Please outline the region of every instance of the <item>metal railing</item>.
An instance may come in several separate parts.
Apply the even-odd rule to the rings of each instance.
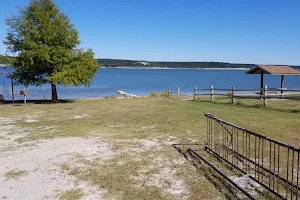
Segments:
[[[205,149],[217,156],[243,173],[248,174],[250,178],[261,184],[265,188],[280,198],[285,199],[300,199],[299,174],[299,159],[300,149],[284,143],[245,129],[222,120],[215,117],[211,114],[205,112],[205,116],[207,119],[207,142]]]

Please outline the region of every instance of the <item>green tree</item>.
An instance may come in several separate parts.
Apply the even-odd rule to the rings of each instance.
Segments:
[[[94,53],[90,48],[86,51],[76,48],[80,42],[78,38],[78,32],[65,14],[62,13],[52,0],[32,0],[28,6],[20,9],[20,16],[10,16],[6,21],[9,28],[6,39],[3,43],[7,45],[7,51],[17,56],[13,62],[14,70],[13,75],[17,83],[28,85],[42,85],[46,83],[50,83],[52,87],[52,101],[56,103],[58,99],[56,85],[58,84],[73,85],[77,86],[82,85],[89,85],[93,77],[100,67],[94,59]]]
[[[0,55],[0,64],[8,64],[8,60],[7,57],[1,54]]]
[[[3,55],[1,53],[0,56],[0,64],[5,64],[6,61],[5,60]]]

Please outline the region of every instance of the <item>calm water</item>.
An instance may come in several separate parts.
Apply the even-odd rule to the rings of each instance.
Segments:
[[[259,88],[260,84],[260,75],[247,75],[244,70],[210,70],[188,69],[134,69],[112,68],[101,68],[95,76],[93,83],[88,87],[80,86],[82,87],[58,86],[58,92],[59,98],[76,98],[101,97],[113,95],[117,95],[117,90],[122,90],[128,93],[139,95],[148,95],[152,92],[157,92],[166,91],[168,87],[175,88],[180,87],[181,93],[188,94],[193,94],[193,87],[203,88],[207,88],[212,85],[216,88],[230,88],[234,86],[237,88]],[[30,91],[29,99],[51,99],[51,85],[46,85],[37,87],[33,86],[26,87],[19,85],[15,87],[16,95],[16,99],[20,99],[23,97],[19,93],[20,90],[29,89]],[[10,89],[10,82],[1,75],[0,76],[0,93],[4,92],[5,99],[11,98]],[[300,88],[300,76],[285,76],[285,88]],[[280,87],[280,76],[275,76],[265,75],[265,84],[269,87]],[[5,71],[11,71],[11,68],[6,67]]]

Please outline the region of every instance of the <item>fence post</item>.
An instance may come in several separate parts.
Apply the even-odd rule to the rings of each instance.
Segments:
[[[265,85],[264,88],[264,99],[263,97],[264,101],[264,106],[268,105],[267,104],[267,85]]]
[[[170,91],[171,93],[170,89],[171,90],[169,86],[168,88],[168,98],[170,98]]]
[[[197,87],[195,87],[194,90],[194,101],[196,101],[197,89]]]
[[[210,87],[210,91],[211,101],[215,100],[214,99],[214,95],[212,94],[214,94],[213,90],[213,86]]]
[[[178,87],[177,90],[177,98],[181,97],[180,96],[180,87]]]
[[[231,93],[232,91],[231,96],[231,102],[233,105],[234,101],[234,94],[235,88],[236,87],[232,86],[232,90]]]

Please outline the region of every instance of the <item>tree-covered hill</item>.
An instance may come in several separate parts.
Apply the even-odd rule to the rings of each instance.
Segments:
[[[98,63],[105,67],[137,67],[135,68],[142,67],[147,67],[168,68],[251,68],[255,66],[254,64],[236,64],[221,62],[174,62],[154,61],[142,61],[132,60],[112,59],[96,59]]]
[[[254,64],[238,64],[234,63],[218,62],[174,62],[152,61],[140,61],[134,60],[112,59],[96,59],[97,62],[103,67],[133,67],[138,68],[147,67],[168,68],[251,68],[257,66]],[[0,64],[8,64],[8,58],[0,54]],[[296,69],[300,70],[300,66],[290,66]]]
[[[9,62],[9,57],[5,56],[0,54],[0,64],[8,64]]]
[[[174,62],[152,61],[141,61],[133,60],[111,59],[96,59],[99,64],[104,67],[134,67],[138,68],[145,67],[169,68],[251,68],[257,66],[254,64],[239,64],[235,63],[217,62]],[[300,66],[292,66],[293,68],[300,69]]]

